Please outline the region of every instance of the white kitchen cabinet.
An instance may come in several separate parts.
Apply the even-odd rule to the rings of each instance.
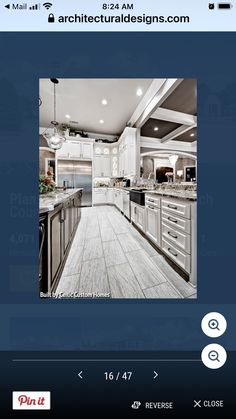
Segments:
[[[94,154],[97,155],[101,155],[102,153],[102,147],[96,145],[94,148]]]
[[[140,230],[145,231],[146,218],[145,215],[145,207],[139,205],[133,202],[131,202],[131,220]]]
[[[124,191],[120,190],[118,192],[118,209],[123,212],[123,192]]]
[[[119,154],[119,177],[123,177],[124,175],[124,156],[123,149],[120,149]]]
[[[103,156],[102,167],[102,176],[106,177],[110,177],[111,176],[111,172],[110,157],[109,155],[105,155]]]
[[[170,198],[164,197],[161,199],[162,235],[162,250],[178,265],[189,274],[189,282],[194,285],[196,285],[196,245],[197,247],[196,238],[196,203],[176,198]]]
[[[161,207],[160,199],[161,198],[154,194],[146,194],[145,196],[145,200],[146,222],[146,234],[150,240],[151,240],[156,244],[160,245],[161,243],[161,216],[160,205]]]
[[[179,248],[166,239],[162,238],[162,248],[165,253],[168,254],[169,257],[175,261],[177,265],[178,265],[182,268],[188,273],[190,273],[190,265],[191,267],[190,260],[190,255],[184,252],[179,250]]]
[[[59,150],[56,150],[56,158],[66,158],[68,159],[70,155],[71,150],[71,146],[70,142],[65,142]]]
[[[93,144],[85,142],[80,142],[81,152],[81,158],[88,159],[92,159],[93,157]]]
[[[111,173],[110,160],[110,156],[108,155],[95,155],[93,161],[93,176],[96,177],[110,177]]]
[[[128,148],[127,149],[126,155],[125,166],[126,176],[134,176],[136,173],[136,147],[133,145],[135,144],[130,144]]]
[[[109,204],[113,204],[114,202],[114,190],[112,188],[108,188],[107,191],[107,203]]]
[[[136,136],[137,130],[136,128],[126,127],[121,136],[118,142],[113,145],[109,144],[97,143],[94,146],[94,177],[127,177],[136,175],[137,149],[137,143]],[[101,160],[97,159],[97,157],[101,157]]]
[[[137,205],[136,208],[136,223],[137,227],[141,229],[143,231],[145,231],[145,208],[141,206]]]
[[[132,176],[136,175],[137,146],[136,133],[136,129],[134,128],[126,127],[120,138],[119,143],[119,176]]]
[[[119,191],[118,189],[114,189],[114,195],[113,197],[114,201],[114,205],[118,208],[119,202]]]
[[[101,155],[95,155],[93,159],[93,176],[95,177],[99,177],[103,175],[101,175],[102,171],[102,164],[103,156]]]
[[[131,202],[130,205],[130,215],[131,221],[135,223],[136,217],[136,204],[133,202]]]
[[[114,203],[115,205],[119,210],[123,212],[123,193],[122,189],[114,189]]]
[[[118,156],[116,155],[112,155],[111,158],[111,176],[113,177],[117,177],[118,175]]]
[[[107,204],[107,188],[93,188],[93,205],[106,204]]]
[[[60,149],[56,151],[56,156],[57,158],[78,159],[83,159],[88,160],[92,159],[93,155],[93,145],[92,143],[84,142],[77,140],[71,140],[66,142],[65,141]]]
[[[160,209],[149,205],[147,205],[146,208],[146,235],[154,242],[159,245],[160,245],[160,233],[161,235],[160,228]]]

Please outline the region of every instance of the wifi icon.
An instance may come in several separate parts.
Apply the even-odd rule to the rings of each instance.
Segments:
[[[52,3],[46,2],[48,3],[44,3],[43,5],[47,10],[51,8],[52,7]]]

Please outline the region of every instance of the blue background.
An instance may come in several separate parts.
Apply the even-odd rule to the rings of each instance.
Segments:
[[[1,224],[1,271],[0,292],[1,310],[0,323],[1,333],[0,350],[17,350],[78,350],[200,350],[211,340],[203,335],[200,326],[202,316],[209,311],[219,311],[228,318],[228,332],[217,340],[228,349],[236,349],[235,324],[236,317],[235,300],[235,231],[236,101],[236,57],[235,52],[236,34],[229,33],[41,33],[0,33],[0,134]],[[99,301],[39,300],[38,293],[38,111],[39,78],[70,78],[138,78],[181,77],[198,78],[198,300],[170,301],[165,300],[137,301]]]

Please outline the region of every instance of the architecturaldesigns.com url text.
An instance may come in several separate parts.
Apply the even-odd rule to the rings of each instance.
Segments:
[[[119,24],[123,23],[132,24],[144,24],[148,25],[166,23],[174,24],[177,23],[190,23],[190,16],[164,16],[148,15],[144,14],[135,16],[136,15],[126,14],[127,15],[122,14],[114,16],[115,15],[102,15],[104,14],[94,16],[85,14],[75,14],[68,16],[58,16],[58,23],[79,23],[77,24],[85,23],[89,23],[93,24],[95,23],[114,24],[118,23]]]

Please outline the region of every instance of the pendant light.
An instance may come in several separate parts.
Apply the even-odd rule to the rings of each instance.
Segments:
[[[50,122],[53,126],[53,133],[51,132],[47,132],[47,129],[46,131],[43,135],[46,140],[49,147],[55,150],[57,150],[61,148],[64,141],[65,141],[65,137],[58,131],[58,123],[56,120],[56,84],[60,83],[59,82],[58,79],[50,79],[51,81],[54,85],[54,120]]]
[[[169,156],[169,160],[172,166],[176,166],[175,165],[178,159],[178,155],[173,155],[175,154]]]

